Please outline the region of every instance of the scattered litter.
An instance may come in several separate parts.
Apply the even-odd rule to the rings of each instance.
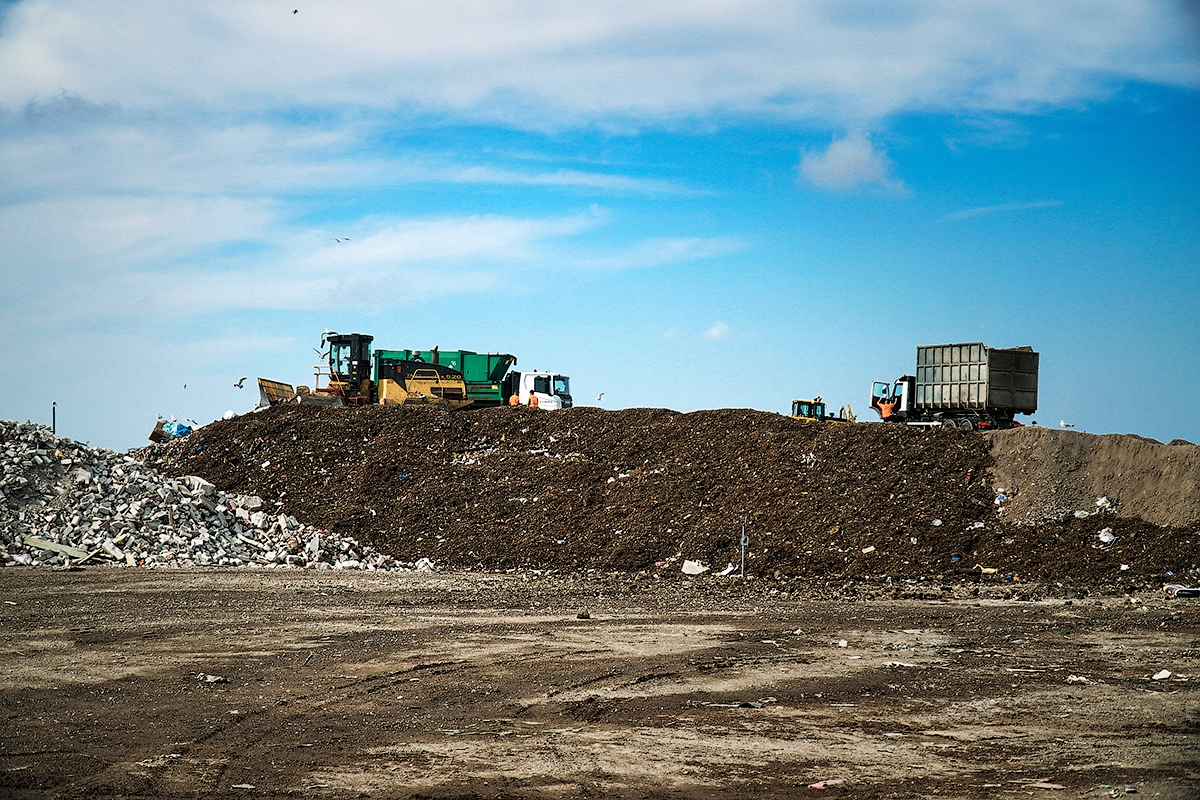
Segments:
[[[438,572],[439,570],[432,561],[426,557],[422,557],[415,563],[414,567],[415,571],[429,573]]]
[[[1190,587],[1174,584],[1167,584],[1163,586],[1163,591],[1170,596],[1180,598],[1193,598],[1200,597],[1200,588]]]
[[[1070,675],[1066,679],[1066,683],[1071,684],[1093,685],[1096,682],[1084,676]]]
[[[1028,785],[1028,788],[1037,788],[1051,790],[1062,790],[1067,788],[1063,785],[1047,782],[1036,782]]]
[[[200,673],[198,677],[201,681],[211,684],[216,683],[229,683],[228,679],[222,676],[214,675],[212,674]]]
[[[697,561],[685,560],[682,565],[682,573],[689,575],[699,575],[709,571],[710,567],[707,565]]]
[[[1105,496],[1102,496],[1096,500],[1095,504],[1098,510],[1103,511],[1112,511],[1115,507],[1115,503]]]
[[[1100,541],[1098,545],[1092,545],[1100,549],[1108,549],[1116,542],[1118,537],[1113,534],[1111,528],[1106,527],[1096,534],[1096,538]]]
[[[884,667],[895,668],[909,668],[916,667],[916,664],[908,663],[897,661],[889,661],[884,663]]]
[[[995,568],[984,567],[979,564],[975,565],[975,569],[982,574],[989,575],[993,575],[998,573],[999,569]]]
[[[812,789],[822,790],[827,788],[846,783],[845,779],[826,779],[809,784],[807,788]]]
[[[935,519],[931,522],[934,527],[938,527],[942,526],[943,522],[941,519]]]
[[[230,787],[234,789],[247,790],[252,790],[256,788],[254,785],[248,784],[235,784]]]
[[[848,641],[844,639],[843,639],[838,642],[838,647],[843,648],[847,648],[848,646]]]
[[[1121,564],[1120,567],[1120,571],[1127,571],[1131,568],[1129,564]]]
[[[1074,517],[1078,519],[1082,519],[1090,516],[1089,512],[1082,510],[1078,510],[1074,512]]]
[[[577,613],[576,618],[582,620],[586,620],[590,619],[590,612],[586,609]]]
[[[869,554],[875,552],[876,548],[874,546],[863,547],[861,552],[864,554]]]
[[[1157,681],[1161,680],[1165,680],[1171,678],[1173,674],[1170,670],[1164,669],[1153,675],[1151,679]]]
[[[729,563],[727,567],[718,574],[721,576],[728,576],[738,571],[739,568],[737,564]]]

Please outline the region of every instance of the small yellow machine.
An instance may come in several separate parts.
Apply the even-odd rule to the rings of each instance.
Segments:
[[[812,400],[805,400],[797,399],[792,401],[792,411],[791,416],[796,419],[813,422],[855,423],[856,419],[849,404],[841,406],[838,416],[826,415],[826,405],[820,396]]]

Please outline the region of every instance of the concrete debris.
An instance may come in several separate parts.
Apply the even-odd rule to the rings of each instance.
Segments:
[[[132,456],[57,437],[47,427],[0,420],[0,565],[65,567],[83,561],[142,567],[243,567],[381,571],[434,570],[431,562],[404,564],[354,539],[303,525],[290,516],[269,512],[260,497],[219,492],[212,483],[195,476],[176,478],[163,475]]]

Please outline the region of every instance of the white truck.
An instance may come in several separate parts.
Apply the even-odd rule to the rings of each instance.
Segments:
[[[569,377],[559,373],[536,371],[520,372],[513,370],[504,378],[509,397],[515,394],[520,405],[529,405],[531,396],[536,397],[538,409],[557,410],[572,407],[573,403],[570,392]]]

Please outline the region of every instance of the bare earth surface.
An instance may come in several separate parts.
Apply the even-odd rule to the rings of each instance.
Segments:
[[[707,798],[841,796],[864,797],[1075,797],[1139,796],[1200,797],[1200,650],[1197,639],[1200,602],[1157,595],[1030,602],[1004,598],[999,587],[859,584],[816,587],[806,596],[774,590],[771,580],[665,579],[631,575],[364,574],[264,571],[155,571],[103,568],[65,572],[16,568],[0,571],[0,714],[0,797],[84,797]]]

